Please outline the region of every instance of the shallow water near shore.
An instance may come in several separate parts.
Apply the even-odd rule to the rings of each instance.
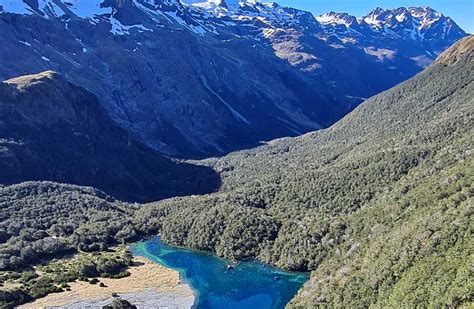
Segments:
[[[227,269],[229,262],[211,254],[169,246],[161,242],[158,237],[147,241],[133,244],[130,249],[134,255],[143,256],[155,262],[180,272],[182,280],[191,286],[196,294],[195,308],[223,308],[238,309],[257,308],[261,309],[270,308],[284,308],[298,290],[309,278],[309,274],[283,271],[256,261],[247,261],[241,262],[232,269]]]

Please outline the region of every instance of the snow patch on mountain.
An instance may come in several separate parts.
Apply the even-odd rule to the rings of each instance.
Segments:
[[[81,18],[92,18],[96,16],[111,13],[111,8],[103,7],[103,0],[70,0],[66,1],[58,0],[43,0],[29,1],[26,2],[21,0],[0,0],[0,11],[18,14],[35,14],[39,13],[47,17],[59,17],[71,13]]]
[[[26,46],[30,47],[33,46],[29,43],[25,41],[20,40],[19,43],[20,43]]]
[[[337,24],[343,25],[347,27],[350,27],[355,21],[356,23],[356,18],[346,13],[340,13],[331,12],[324,14],[325,15],[316,16],[316,20],[320,23],[326,25],[330,24],[339,25]]]
[[[128,26],[124,25],[118,20],[112,17],[111,16],[110,20],[112,27],[111,32],[116,35],[122,35],[129,34],[130,29],[134,29],[134,28],[138,31],[154,31],[151,29],[147,28],[141,24],[130,25]]]
[[[17,0],[4,0],[0,1],[0,12],[7,12],[17,14],[30,14],[31,12],[26,4],[21,1]]]
[[[110,7],[105,7],[101,6],[103,1],[104,0],[69,0],[64,2],[73,13],[79,17],[84,18],[91,18],[95,16],[106,14],[110,14],[112,10]],[[45,1],[52,2],[47,0]]]

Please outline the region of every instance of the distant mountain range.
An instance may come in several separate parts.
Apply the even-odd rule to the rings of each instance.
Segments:
[[[389,10],[378,8],[361,18],[333,12],[315,17],[309,12],[256,1],[195,1],[183,2],[176,0],[42,0],[0,0],[0,80],[51,69],[61,73],[70,81],[94,93],[111,118],[137,139],[157,150],[173,156],[198,157],[227,153],[232,150],[252,146],[262,141],[284,136],[291,136],[327,127],[348,113],[366,98],[389,88],[413,76],[429,64],[437,55],[466,34],[453,20],[427,7]]]

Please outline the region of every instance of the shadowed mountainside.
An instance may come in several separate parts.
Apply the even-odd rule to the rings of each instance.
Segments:
[[[215,191],[219,185],[219,176],[210,168],[172,161],[164,156],[136,141],[125,131],[112,122],[98,102],[94,95],[68,82],[60,75],[50,70],[36,75],[23,76],[0,83],[0,184],[11,184],[27,180],[47,180],[93,186],[122,199],[141,201],[155,200],[179,195],[200,194]]]

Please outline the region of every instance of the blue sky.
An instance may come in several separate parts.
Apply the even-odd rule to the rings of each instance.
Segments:
[[[275,0],[281,5],[290,6],[310,11],[317,15],[331,11],[342,12],[346,12],[356,16],[365,15],[373,9],[378,6],[385,8],[395,8],[403,6],[407,7],[412,6],[429,6],[433,8],[447,16],[449,16],[466,31],[470,33],[474,33],[474,0],[398,0],[313,0]]]

